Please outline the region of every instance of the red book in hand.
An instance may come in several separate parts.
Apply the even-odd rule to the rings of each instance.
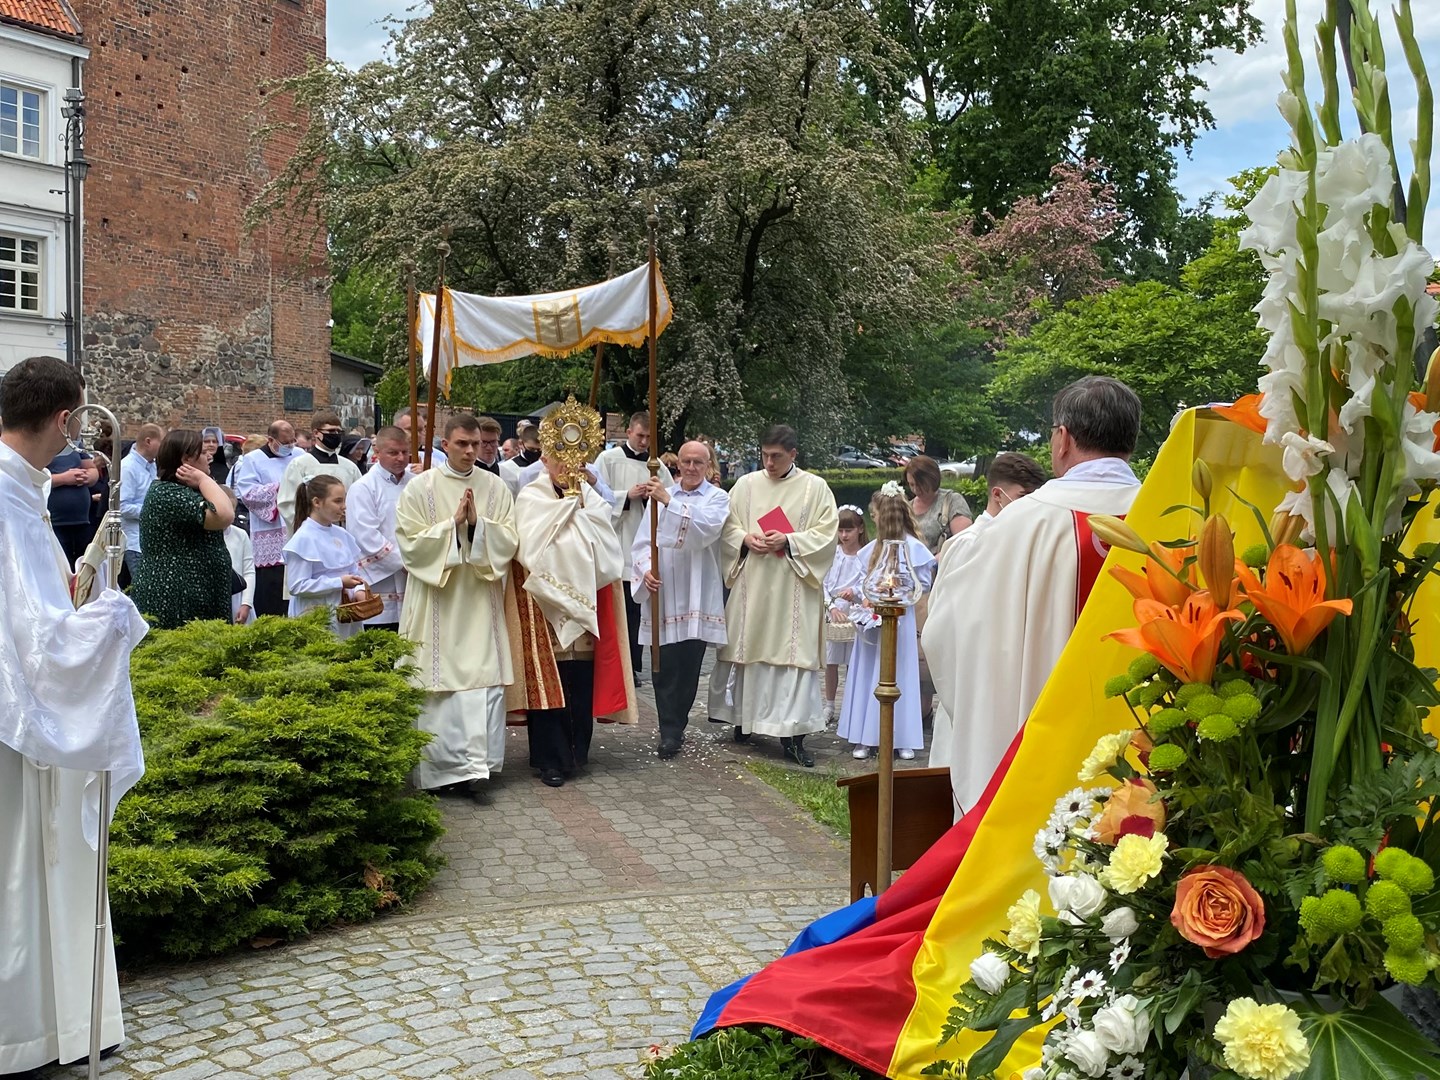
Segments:
[[[776,531],[788,535],[793,533],[794,529],[782,508],[778,506],[758,519],[757,526],[762,533]],[[777,556],[784,557],[786,551],[782,550],[772,553]]]

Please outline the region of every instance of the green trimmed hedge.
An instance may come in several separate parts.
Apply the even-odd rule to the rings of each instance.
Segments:
[[[247,942],[294,938],[331,925],[365,920],[414,898],[442,864],[430,847],[443,831],[435,800],[405,787],[428,737],[413,726],[424,696],[396,669],[411,647],[396,635],[372,630],[342,641],[327,632],[324,611],[297,619],[263,618],[248,627],[201,621],[173,631],[152,631],[133,656],[132,676],[148,771],[120,804],[113,824],[109,884],[114,925],[125,962],[216,954]]]
[[[879,1075],[861,1067],[828,1050],[813,1040],[799,1037],[772,1027],[746,1026],[722,1028],[697,1041],[682,1044],[663,1057],[658,1057],[646,1065],[645,1080],[884,1080]]]

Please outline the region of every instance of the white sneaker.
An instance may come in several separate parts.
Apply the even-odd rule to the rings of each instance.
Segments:
[[[907,748],[903,748],[898,751],[898,759],[907,761],[914,760],[915,756],[915,750]]]
[[[863,746],[856,746],[852,752],[852,757],[857,760],[866,760],[870,755],[870,748]]]

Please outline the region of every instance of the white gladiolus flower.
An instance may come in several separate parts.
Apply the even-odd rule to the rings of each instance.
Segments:
[[[1050,880],[1048,890],[1052,904],[1058,913],[1070,912],[1082,919],[1087,919],[1099,913],[1108,898],[1106,890],[1095,878],[1083,874],[1055,877]]]
[[[1097,1011],[1092,1020],[1094,1031],[1102,1045],[1112,1053],[1130,1055],[1142,1053],[1151,1035],[1151,1022],[1148,1014],[1138,999],[1128,994],[1116,998],[1112,1004]]]
[[[1335,448],[1332,444],[1311,436],[1303,436],[1296,432],[1287,432],[1279,439],[1283,450],[1282,467],[1287,476],[1294,481],[1304,481],[1324,470],[1325,465],[1324,455],[1334,454]]]
[[[1118,908],[1107,914],[1101,924],[1102,932],[1113,942],[1122,940],[1130,937],[1139,929],[1138,919],[1133,909],[1127,906]]]
[[[986,952],[970,963],[970,973],[973,980],[985,993],[993,995],[1001,991],[1009,979],[1012,972],[1010,965],[1002,958],[994,953]]]
[[[1374,133],[1367,133],[1316,154],[1316,192],[1318,202],[1328,207],[1325,224],[1327,228],[1338,222],[1347,221],[1362,223],[1375,205],[1389,205],[1394,179],[1389,152],[1380,136]]]

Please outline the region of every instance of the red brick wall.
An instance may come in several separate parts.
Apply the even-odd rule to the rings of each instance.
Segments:
[[[191,427],[216,423],[233,432],[261,431],[283,413],[283,387],[312,388],[317,409],[329,399],[329,301],[320,240],[300,251],[282,226],[246,232],[245,211],[294,146],[283,138],[260,151],[252,138],[261,122],[304,120],[298,113],[261,111],[263,83],[299,72],[325,54],[325,0],[72,0],[92,54],[85,70],[87,102],[86,153],[92,164],[86,184],[85,296],[87,377],[96,399],[113,407],[128,429],[147,421]]]

